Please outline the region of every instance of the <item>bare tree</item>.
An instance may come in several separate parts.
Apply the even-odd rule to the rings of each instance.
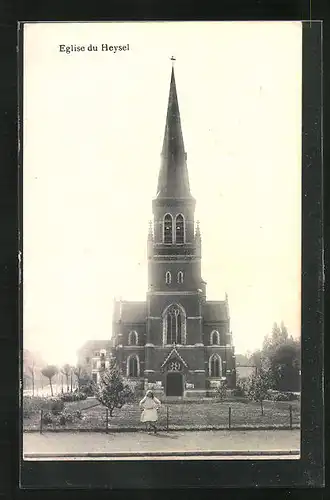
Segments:
[[[31,374],[32,386],[32,394],[34,397],[35,393],[35,363],[33,360],[32,363],[28,368]]]
[[[66,364],[62,367],[61,372],[65,377],[66,379],[67,388],[67,392],[69,392],[69,379],[71,370],[71,366],[68,364]]]
[[[48,365],[42,369],[41,372],[45,377],[49,379],[49,381],[51,392],[52,397],[53,395],[52,379],[58,372],[58,368],[54,365]]]

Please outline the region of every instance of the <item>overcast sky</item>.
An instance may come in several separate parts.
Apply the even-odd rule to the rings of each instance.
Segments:
[[[24,347],[40,351],[47,362],[74,362],[77,348],[89,339],[109,339],[111,335],[112,303],[114,296],[144,301],[147,285],[146,242],[152,199],[156,191],[170,80],[171,56],[175,56],[176,81],[192,194],[197,199],[196,214],[202,233],[202,274],[207,283],[208,299],[222,300],[228,292],[234,343],[238,354],[259,347],[275,321],[284,321],[294,337],[300,335],[301,103],[302,30],[300,22],[197,22],[160,23],[48,23],[25,26],[24,89]],[[59,52],[59,44],[100,45],[129,45],[128,51]]]

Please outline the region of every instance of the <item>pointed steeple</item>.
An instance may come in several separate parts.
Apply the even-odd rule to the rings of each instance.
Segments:
[[[191,197],[187,165],[182,132],[179,108],[176,87],[174,71],[173,65],[172,68],[169,96],[165,129],[164,138],[161,156],[161,166],[159,174],[157,192],[156,198],[182,198]]]

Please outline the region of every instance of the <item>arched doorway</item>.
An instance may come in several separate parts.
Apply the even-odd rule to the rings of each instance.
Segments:
[[[183,374],[179,372],[175,371],[168,371],[166,377],[166,384],[165,388],[166,396],[183,396],[184,383],[183,378]]]

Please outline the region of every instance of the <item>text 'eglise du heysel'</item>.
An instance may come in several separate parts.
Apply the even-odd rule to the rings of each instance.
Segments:
[[[121,45],[112,45],[105,43],[97,45],[92,44],[86,45],[78,45],[74,44],[68,45],[63,44],[59,45],[59,52],[65,53],[67,54],[85,52],[93,52],[100,51],[105,52],[103,51],[115,53],[125,51],[129,51],[130,49],[129,44]]]

